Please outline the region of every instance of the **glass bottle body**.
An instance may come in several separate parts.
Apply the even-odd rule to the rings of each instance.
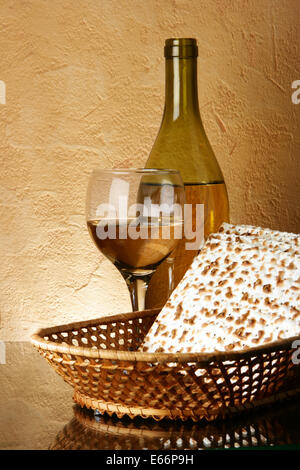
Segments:
[[[186,204],[193,204],[193,218],[192,225],[194,231],[196,226],[196,204],[204,204],[204,240],[211,233],[217,231],[222,223],[229,220],[229,205],[227,191],[222,172],[206,135],[201,119],[198,102],[197,79],[197,50],[196,41],[192,39],[174,39],[166,41],[165,53],[166,57],[166,72],[165,105],[161,126],[145,167],[160,168],[174,168],[179,170],[184,183],[186,200]],[[162,306],[185,273],[198,251],[186,249],[186,240],[183,239],[168,259],[161,264],[150,283],[146,299],[146,308]]]

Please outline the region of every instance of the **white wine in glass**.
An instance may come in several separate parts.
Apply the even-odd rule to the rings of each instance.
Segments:
[[[94,170],[90,179],[87,192],[86,211],[87,224],[90,235],[98,249],[116,266],[126,281],[130,293],[133,310],[143,310],[144,306],[146,290],[150,280],[158,265],[169,256],[171,252],[175,249],[183,235],[183,209],[185,197],[183,184],[179,171],[170,169],[114,169],[110,170]]]

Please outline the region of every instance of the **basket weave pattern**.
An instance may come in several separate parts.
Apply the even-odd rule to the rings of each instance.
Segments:
[[[298,393],[300,388],[300,368],[291,361],[294,349],[290,345],[295,338],[240,352],[198,354],[194,353],[188,354],[145,353],[136,351],[160,310],[156,309],[146,311],[105,317],[87,322],[75,323],[42,330],[32,336],[32,342],[53,368],[70,384],[74,387],[74,401],[82,406],[107,412],[121,417],[126,414],[132,417],[139,415],[145,417],[193,420],[223,418],[235,412],[274,401],[285,396]]]

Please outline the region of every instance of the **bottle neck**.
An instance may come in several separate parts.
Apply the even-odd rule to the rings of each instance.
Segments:
[[[164,120],[176,121],[178,119],[191,119],[192,117],[200,119],[200,115],[198,101],[197,76],[197,57],[182,58],[174,57],[165,60],[165,99]]]

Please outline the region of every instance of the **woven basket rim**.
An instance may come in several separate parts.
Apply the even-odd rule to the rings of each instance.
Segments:
[[[153,353],[138,351],[128,351],[112,349],[102,349],[79,346],[73,346],[65,344],[58,344],[57,342],[47,340],[43,337],[53,334],[75,330],[78,328],[82,328],[128,320],[149,316],[152,316],[161,310],[157,308],[148,310],[105,316],[90,320],[74,322],[46,328],[42,328],[30,336],[30,342],[39,349],[90,358],[131,361],[135,362],[139,361],[153,363],[166,363],[175,362],[179,363],[194,362],[205,364],[214,361],[232,361],[243,358],[249,358],[255,353],[263,354],[277,351],[281,349],[290,349],[293,341],[300,340],[300,334],[292,337],[237,351],[220,351],[208,353]]]

